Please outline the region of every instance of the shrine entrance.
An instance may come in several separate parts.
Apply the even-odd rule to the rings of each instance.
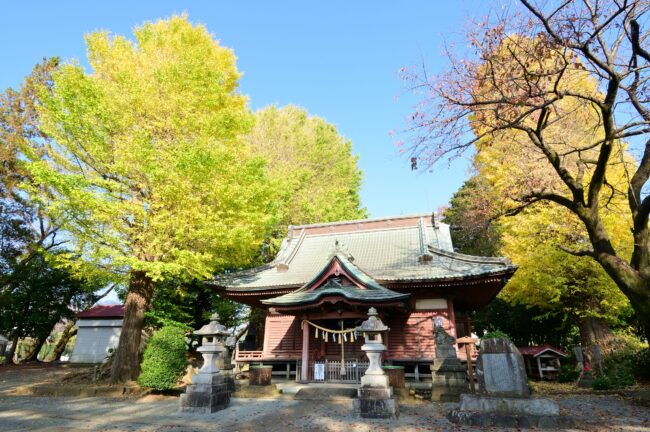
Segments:
[[[324,319],[302,320],[303,334],[307,333],[309,346],[306,366],[303,367],[304,356],[299,362],[297,368],[301,373],[296,376],[296,381],[307,382],[358,383],[368,366],[367,358],[361,348],[363,344],[363,338],[353,330],[362,322],[362,317],[350,317],[349,312],[347,317]]]
[[[341,361],[332,360],[312,361],[308,362],[307,370],[308,374],[307,378],[303,380],[301,374],[303,370],[300,359],[297,364],[296,382],[332,383],[350,383],[359,384],[361,378],[370,364],[366,361],[364,362],[352,360],[343,362],[345,374],[342,374]]]

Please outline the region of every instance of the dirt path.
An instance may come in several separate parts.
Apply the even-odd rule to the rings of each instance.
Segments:
[[[438,404],[402,405],[400,419],[391,421],[377,420],[361,420],[353,414],[351,401],[312,401],[284,399],[233,399],[228,409],[209,415],[180,414],[178,398],[147,397],[141,400],[98,397],[90,398],[8,396],[11,386],[33,383],[37,380],[48,382],[61,378],[56,370],[20,368],[0,368],[0,431],[70,432],[79,431],[179,431],[270,432],[291,431],[372,432],[465,431],[472,431],[480,429],[451,425],[444,415],[454,404]],[[578,419],[579,430],[640,432],[650,430],[650,408],[635,406],[618,396],[572,395],[555,397],[561,405],[563,415],[572,415]],[[509,430],[493,428],[489,430]]]
[[[93,367],[71,367],[50,363],[35,363],[31,364],[11,365],[4,365],[0,366],[0,395],[5,395],[11,393],[15,387],[26,385],[45,384],[53,384],[57,383],[65,376],[69,374],[73,371],[77,372],[91,370]]]

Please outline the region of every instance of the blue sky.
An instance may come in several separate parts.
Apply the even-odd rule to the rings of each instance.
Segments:
[[[243,76],[240,90],[249,96],[251,107],[257,109],[270,104],[296,104],[334,124],[341,134],[351,140],[364,174],[362,201],[372,217],[378,217],[432,211],[445,204],[468,175],[467,161],[461,161],[438,167],[432,172],[412,172],[407,160],[397,154],[394,138],[389,137],[390,130],[399,131],[416,100],[406,92],[398,75],[400,67],[416,65],[423,59],[431,72],[446,66],[441,50],[445,39],[456,39],[469,17],[484,15],[488,4],[478,0],[432,1],[415,2],[361,1],[294,2],[146,1],[74,2],[70,1],[10,2],[3,4],[0,36],[3,64],[0,70],[0,89],[16,86],[42,57],[56,55],[66,60],[73,59],[86,63],[83,34],[100,29],[130,36],[133,27],[143,22],[167,17],[175,13],[187,12],[191,21],[204,24],[225,45],[235,50]]]

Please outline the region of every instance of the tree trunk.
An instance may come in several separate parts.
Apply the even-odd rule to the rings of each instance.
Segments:
[[[13,363],[14,363],[14,359],[19,339],[19,335],[17,334],[13,336],[12,342],[12,346],[7,355],[8,362]]]
[[[632,288],[628,288],[628,292],[624,292],[630,301],[630,303],[635,312],[637,318],[644,329],[644,333],[646,338],[646,342],[650,343],[650,289],[634,287]],[[647,280],[643,281],[644,287],[650,284],[650,276],[646,276]]]
[[[583,317],[578,320],[578,324],[580,332],[581,344],[584,353],[588,359],[589,363],[593,365],[594,358],[592,349],[593,345],[599,345],[603,354],[607,352],[611,351],[614,335],[608,323],[603,319],[595,317]]]
[[[139,352],[144,321],[144,314],[150,303],[154,289],[154,281],[142,271],[131,271],[130,276],[129,289],[126,300],[124,318],[118,347],[115,354],[111,375],[111,383],[121,383],[137,379],[140,371]]]
[[[39,354],[47,339],[48,338],[42,338],[40,339],[36,339],[31,351],[26,356],[26,357],[22,360],[26,362],[33,361],[38,361],[38,354]]]
[[[60,358],[68,342],[70,341],[71,337],[75,335],[77,331],[74,320],[69,320],[66,324],[53,350],[52,361],[56,361],[60,360]]]

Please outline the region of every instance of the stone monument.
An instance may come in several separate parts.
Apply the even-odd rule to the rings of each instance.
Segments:
[[[575,354],[579,369],[580,373],[578,380],[578,386],[584,388],[591,388],[593,383],[593,379],[594,379],[588,359],[588,355],[584,354],[581,346],[575,346],[573,349]]]
[[[431,399],[435,401],[446,402],[458,401],[461,393],[467,392],[468,386],[466,379],[466,370],[457,356],[454,346],[456,340],[444,330],[442,320],[434,322],[435,352],[436,356],[433,365],[431,366],[432,382],[432,388]]]
[[[228,334],[224,326],[218,323],[219,317],[216,313],[212,315],[210,323],[204,326],[193,334],[202,336],[202,344],[197,350],[202,354],[204,362],[197,374],[192,377],[192,383],[188,385],[185,393],[181,395],[181,412],[188,412],[209,414],[227,407],[230,401],[230,392],[224,377],[219,370],[218,364],[219,358],[226,350],[222,341]]]
[[[376,309],[371,307],[368,312],[369,318],[354,330],[364,335],[365,343],[361,348],[366,354],[369,360],[369,366],[361,380],[361,385],[358,391],[358,398],[354,400],[354,411],[364,418],[397,418],[399,414],[399,405],[393,394],[393,389],[389,385],[389,379],[381,366],[381,357],[386,348],[383,342],[381,333],[390,330],[378,317]]]
[[[506,338],[483,339],[476,367],[480,395],[461,394],[459,408],[449,412],[448,417],[451,422],[465,425],[476,426],[559,428],[572,426],[572,419],[560,417],[558,404],[554,400],[539,398],[531,398],[526,376],[523,358],[512,342]]]

